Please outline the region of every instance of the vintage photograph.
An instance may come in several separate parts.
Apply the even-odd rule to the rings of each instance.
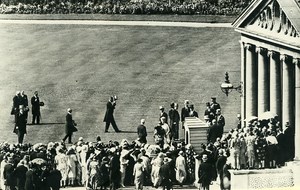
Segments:
[[[221,190],[300,189],[300,0],[0,0],[0,190],[113,190],[117,189],[132,190],[178,189]]]

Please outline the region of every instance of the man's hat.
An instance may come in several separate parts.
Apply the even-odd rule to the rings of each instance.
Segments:
[[[72,110],[73,109],[69,108],[68,107],[67,112],[72,112]]]
[[[184,103],[185,104],[189,104],[189,100],[185,100]]]
[[[165,108],[163,106],[159,106],[160,111],[161,110]]]
[[[216,96],[211,96],[211,99],[216,99]]]

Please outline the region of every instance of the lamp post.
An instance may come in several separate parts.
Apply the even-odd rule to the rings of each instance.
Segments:
[[[228,95],[233,89],[240,93],[242,97],[243,90],[242,89],[242,82],[240,82],[240,85],[236,86],[232,86],[234,85],[230,83],[229,76],[228,72],[225,72],[225,80],[221,85],[220,87],[223,93],[225,93],[226,96],[228,96]]]

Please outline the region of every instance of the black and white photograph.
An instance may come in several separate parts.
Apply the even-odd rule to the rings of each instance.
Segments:
[[[0,0],[0,190],[149,190],[295,190],[300,189],[300,0]]]

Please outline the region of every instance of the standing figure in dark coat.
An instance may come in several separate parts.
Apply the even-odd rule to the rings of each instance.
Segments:
[[[137,128],[137,132],[140,144],[141,143],[142,143],[146,144],[147,142],[146,138],[147,136],[147,131],[145,125],[145,119],[141,119],[141,123]]]
[[[26,122],[28,118],[28,110],[29,112],[28,103],[28,98],[24,91],[21,91],[20,100],[20,104],[24,106],[24,113],[26,117]]]
[[[24,190],[25,188],[26,177],[26,173],[28,170],[26,166],[24,166],[24,162],[26,161],[23,160],[22,159],[16,168],[14,172],[14,175],[17,181],[17,189],[20,190]]]
[[[35,120],[37,124],[40,124],[40,115],[41,117],[40,108],[40,102],[38,94],[37,90],[36,92],[35,90],[34,95],[31,99],[32,109],[32,124],[35,124]]]
[[[8,157],[8,162],[5,166],[4,168],[3,175],[5,181],[4,185],[5,183],[5,189],[12,190],[14,190],[15,189],[14,178],[15,180],[14,175],[14,168],[15,170],[13,163],[13,159],[12,157]]]
[[[223,178],[223,170],[225,163],[226,165],[227,158],[228,157],[224,156],[224,152],[223,149],[219,149],[218,152],[219,153],[216,164],[217,173],[218,173],[220,181],[220,189],[224,190],[222,189],[224,189]]]
[[[75,126],[77,125],[73,119],[72,118],[72,110],[73,109],[69,108],[67,110],[66,120],[66,124],[65,131],[66,134],[62,141],[64,142],[68,137],[68,143],[70,143],[71,145],[72,141],[71,139],[74,131],[75,133],[77,130],[77,128]]]
[[[118,188],[120,181],[121,176],[120,171],[120,157],[116,151],[115,148],[112,148],[111,151],[112,157],[111,155],[110,162],[110,171],[109,175],[110,181],[110,190],[116,190]]]
[[[198,118],[198,111],[197,113],[194,109],[194,105],[192,103],[190,106],[190,110],[189,117],[194,117]]]
[[[109,185],[109,170],[108,159],[107,157],[103,157],[102,160],[99,170],[99,182],[100,190],[105,190]]]
[[[176,103],[171,103],[171,106],[170,104],[171,109],[169,111],[169,115],[170,123],[172,138],[173,140],[177,140],[179,137],[179,128],[180,116],[178,110],[178,104]]]
[[[294,127],[290,126],[290,123],[287,121],[285,125],[285,128],[283,132],[284,136],[285,143],[285,161],[290,161],[294,159],[295,153],[295,132]]]
[[[22,104],[19,109],[19,113],[17,115],[16,120],[16,124],[14,130],[14,134],[15,132],[18,136],[18,142],[19,144],[23,144],[24,136],[27,132],[26,125],[26,116],[24,112],[24,107]]]
[[[113,128],[114,128],[115,132],[121,132],[121,130],[119,130],[117,126],[113,115],[116,104],[117,97],[116,96],[114,97],[110,97],[108,103],[107,101],[106,110],[105,116],[103,122],[106,122],[105,128],[105,132],[108,132],[108,130],[111,123]]]
[[[25,189],[26,190],[35,190],[36,184],[38,180],[38,177],[36,173],[36,169],[32,167],[34,166],[32,164],[30,161],[29,166],[29,168],[27,172],[26,173]]]
[[[215,110],[212,109],[210,103],[211,102],[207,102],[206,104],[206,108],[204,114],[205,117],[209,119],[210,123],[215,117]]]
[[[216,119],[212,120],[212,126],[209,128],[208,133],[208,142],[212,143],[216,143],[215,142],[218,137],[219,132],[216,120],[214,120]]]
[[[59,190],[60,188],[60,181],[62,178],[61,172],[54,167],[50,172],[49,175],[47,179],[48,183],[52,190]]]
[[[21,104],[21,96],[20,91],[17,91],[15,96],[13,98],[13,104],[11,112],[12,113],[10,114],[15,116],[15,121],[16,123],[17,116],[19,113],[19,107]]]
[[[162,166],[160,167],[159,174],[161,178],[161,185],[163,188],[163,190],[168,189],[166,190],[170,190],[172,187],[172,180],[171,182],[172,174],[170,164],[171,159],[167,157],[165,157],[164,160],[164,162]]]
[[[168,115],[165,111],[164,107],[162,106],[159,107],[160,111],[159,121],[161,121],[161,118],[165,117],[165,119],[166,117],[165,122],[168,123]]]
[[[190,110],[189,106],[189,102],[190,101],[186,100],[185,99],[184,106],[181,111],[181,115],[182,129],[184,128],[184,124],[186,116],[187,117],[189,117]]]
[[[216,97],[212,96],[214,97],[211,97],[211,101],[210,105],[212,110],[216,113],[217,109],[221,109],[220,104],[216,102]]]
[[[205,154],[202,155],[202,161],[204,161],[200,164],[198,172],[199,181],[198,181],[200,184],[200,189],[205,190],[209,190],[209,186],[211,182],[213,177],[212,176],[212,171],[213,169],[211,164],[207,162],[208,158],[209,157]]]
[[[218,135],[216,135],[220,138],[222,137],[224,130],[225,123],[225,119],[223,115],[222,116],[221,111],[222,110],[218,109],[216,111],[216,120],[218,128]]]

